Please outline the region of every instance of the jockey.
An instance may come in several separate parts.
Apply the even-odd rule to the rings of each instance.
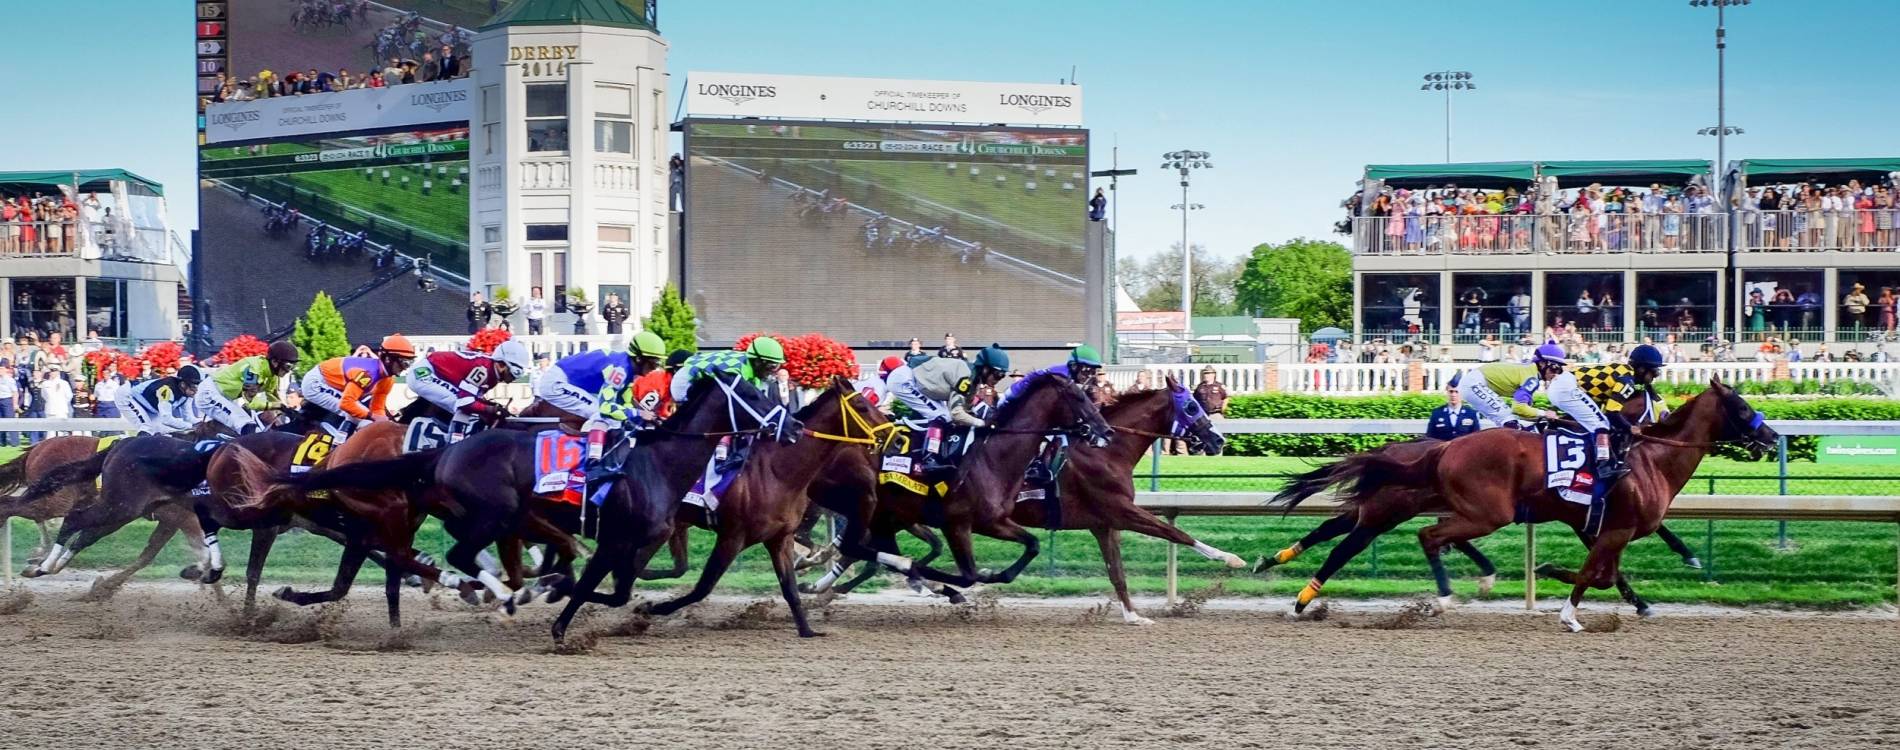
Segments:
[[[195,407],[209,418],[240,434],[261,431],[265,427],[259,422],[257,412],[282,407],[279,395],[279,379],[291,372],[301,356],[293,343],[287,341],[278,341],[270,345],[265,355],[246,357],[216,371],[211,378],[211,387],[198,389],[194,399]]]
[[[971,396],[973,414],[987,421],[997,399],[994,388],[1010,371],[1010,362],[1008,354],[1000,345],[993,344],[979,351],[973,362],[973,373],[975,384]]]
[[[1578,367],[1570,377],[1552,383],[1552,399],[1557,399],[1560,383],[1580,390],[1583,396],[1600,408],[1616,439],[1613,447],[1603,442],[1610,436],[1606,434],[1599,438],[1599,477],[1607,480],[1628,470],[1620,454],[1628,445],[1628,438],[1633,426],[1622,414],[1625,404],[1640,394],[1646,398],[1649,406],[1646,416],[1660,421],[1662,398],[1654,391],[1653,382],[1665,364],[1661,352],[1652,345],[1640,345],[1631,350],[1627,364],[1605,364]]]
[[[701,353],[693,355],[683,362],[680,370],[670,382],[670,396],[677,405],[686,403],[691,386],[698,381],[714,375],[741,380],[764,392],[766,379],[772,376],[786,361],[782,345],[774,338],[761,336],[754,339],[747,351],[727,350]]]
[[[535,383],[535,397],[570,414],[585,418],[584,428],[588,436],[586,461],[590,466],[601,457],[608,429],[631,421],[630,407],[633,381],[638,377],[659,369],[664,344],[655,333],[643,331],[632,338],[625,353],[600,350],[585,351],[559,360]]]
[[[509,340],[498,344],[492,355],[447,351],[433,352],[406,371],[403,378],[419,401],[435,406],[451,416],[451,437],[467,434],[477,421],[497,422],[506,417],[506,411],[501,405],[485,399],[484,395],[498,383],[515,381],[525,377],[531,365],[529,349],[521,341]]]
[[[116,401],[122,414],[132,422],[138,435],[152,435],[183,432],[192,429],[201,418],[191,403],[203,379],[202,371],[194,365],[184,365],[172,376],[152,379],[121,390]]]
[[[1079,386],[1084,386],[1091,382],[1102,365],[1100,357],[1096,350],[1091,346],[1084,344],[1073,349],[1065,363],[1049,367],[1030,373],[1017,381],[1001,398],[999,404],[1007,402],[1023,393],[1027,388],[1027,384],[1041,375],[1056,374],[1062,375],[1073,381]],[[1003,367],[1007,369],[1007,359],[1005,358]]]
[[[988,426],[986,421],[969,412],[969,399],[975,388],[972,366],[960,358],[935,357],[911,366],[898,367],[887,380],[889,389],[896,402],[896,420],[911,432],[925,432],[921,471],[926,473],[954,468],[954,463],[942,462],[943,428],[945,424],[973,428]]]
[[[895,356],[888,356],[879,362],[878,372],[875,377],[867,377],[853,383],[853,388],[863,395],[870,404],[877,407],[888,416],[892,407],[888,386],[888,379],[894,371],[904,366],[903,360]]]
[[[1534,408],[1532,402],[1535,392],[1560,375],[1567,364],[1565,352],[1556,343],[1546,343],[1535,351],[1532,364],[1493,362],[1471,369],[1459,377],[1459,388],[1464,401],[1496,426],[1520,427],[1523,422],[1557,417],[1555,413]]]
[[[415,347],[403,335],[395,334],[382,339],[373,357],[354,356],[333,358],[323,362],[305,374],[300,386],[304,401],[302,416],[308,423],[322,426],[339,444],[358,428],[371,421],[388,419],[387,398],[394,384],[393,375],[407,369],[416,355]]]

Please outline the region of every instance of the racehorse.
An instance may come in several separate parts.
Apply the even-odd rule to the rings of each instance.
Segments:
[[[704,599],[740,552],[755,544],[764,544],[770,553],[782,594],[791,611],[800,638],[822,635],[811,629],[798,593],[793,546],[808,505],[807,488],[838,452],[853,451],[873,457],[887,444],[894,425],[839,377],[817,399],[796,415],[808,440],[763,445],[751,456],[719,502],[717,514],[685,511],[676,514],[677,526],[697,525],[716,531],[716,542],[692,590],[670,600],[641,606],[642,613],[665,616]]]
[[[728,384],[707,379],[692,384],[685,403],[659,426],[637,433],[600,505],[598,545],[588,560],[578,581],[565,577],[555,583],[549,602],[570,598],[551,628],[554,639],[561,640],[575,615],[586,602],[618,607],[628,603],[639,571],[674,531],[674,517],[680,502],[713,457],[720,437],[752,435],[794,439],[797,421],[787,416],[773,420],[770,402],[755,388],[741,380]],[[611,573],[615,584],[611,594],[600,594],[595,588]]]
[[[1357,514],[1350,509],[1327,520],[1292,545],[1274,554],[1263,556],[1254,564],[1253,571],[1259,573],[1292,561],[1305,551],[1317,545],[1348,534],[1358,525]],[[1466,556],[1480,569],[1479,590],[1481,595],[1488,594],[1495,583],[1496,569],[1491,560],[1468,541],[1453,542],[1452,547]],[[1389,444],[1372,450],[1385,453],[1392,459],[1402,461],[1418,455],[1439,441],[1427,437]],[[1441,607],[1450,605],[1453,599],[1448,575],[1439,551],[1427,551],[1427,561],[1433,573]],[[1622,414],[1631,424],[1646,425],[1653,422],[1653,416],[1659,412],[1646,397],[1625,402]],[[1314,484],[1322,488],[1334,484],[1333,475],[1346,467],[1336,462],[1292,478],[1292,484]],[[1693,550],[1665,526],[1658,526],[1656,535],[1692,567],[1701,567]],[[1636,593],[1624,576],[1618,576],[1617,587],[1623,599],[1634,607],[1640,616],[1649,616],[1650,605]],[[1578,539],[1588,544],[1578,527]]]
[[[35,521],[41,533],[41,544],[26,561],[30,569],[38,565],[51,550],[55,538],[46,521],[68,516],[75,507],[92,504],[98,497],[98,491],[93,482],[103,465],[107,453],[98,449],[99,438],[91,435],[53,436],[29,448],[27,452],[0,467],[0,494],[9,495],[21,490],[20,496],[0,498],[0,525],[12,517],[24,517]],[[167,508],[154,513],[157,524],[139,556],[130,565],[95,583],[90,596],[107,598],[140,570],[150,565],[169,540],[182,529],[195,551],[202,542],[202,533],[195,517],[185,509]],[[74,466],[70,473],[91,473],[82,481],[48,486],[36,494],[31,486],[64,466]]]
[[[928,579],[956,587],[1013,581],[1040,551],[1037,536],[1012,519],[1018,485],[1047,438],[1070,434],[1102,447],[1109,444],[1114,432],[1087,395],[1070,378],[1051,374],[1031,379],[1022,394],[998,408],[990,427],[977,430],[984,435],[965,452],[955,486],[925,488],[930,497],[894,483],[877,483],[875,493],[867,495],[859,485],[864,471],[876,471],[875,457],[860,457],[854,452],[841,453],[833,462],[863,462],[863,471],[848,472],[841,479],[834,467],[813,484],[812,500],[845,518],[846,528],[841,540],[840,555],[856,559],[874,559],[905,574],[914,572]],[[958,569],[956,573],[946,573],[899,556],[894,534],[919,521],[942,529]],[[972,532],[1021,544],[1024,550],[1018,559],[999,573],[977,570],[972,547]]]
[[[98,452],[92,458],[59,466],[28,487],[21,500],[31,502],[77,483],[101,482],[99,501],[74,507],[65,517],[55,541],[43,560],[21,573],[30,578],[60,572],[77,553],[149,511],[160,517],[161,526],[187,530],[186,539],[206,570],[210,569],[210,553],[187,495],[203,479],[205,459],[192,442],[165,436],[136,436],[120,440],[107,451]],[[161,544],[148,544],[147,553],[154,553]],[[143,555],[140,564],[150,562]]]
[[[1580,530],[1588,507],[1560,500],[1545,486],[1544,437],[1511,430],[1485,430],[1459,439],[1438,443],[1398,457],[1379,450],[1342,458],[1327,480],[1290,484],[1271,501],[1288,509],[1329,486],[1349,486],[1341,502],[1359,517],[1357,527],[1334,548],[1318,573],[1300,593],[1295,612],[1303,611],[1327,580],[1378,535],[1415,516],[1431,512],[1448,516],[1418,532],[1421,547],[1430,555],[1450,544],[1482,537],[1521,518],[1530,522],[1560,521]],[[1611,489],[1600,532],[1587,541],[1590,551],[1580,574],[1548,566],[1539,570],[1574,587],[1560,614],[1560,622],[1574,633],[1583,629],[1574,612],[1589,588],[1610,588],[1620,575],[1620,554],[1631,540],[1653,533],[1703,458],[1721,443],[1738,442],[1758,452],[1775,445],[1778,436],[1738,394],[1717,379],[1709,387],[1661,422],[1638,434],[1628,456],[1630,473]]]
[[[1032,499],[1016,502],[1011,518],[1024,527],[1091,531],[1097,541],[1112,585],[1122,607],[1125,624],[1150,625],[1153,621],[1137,613],[1128,592],[1121,560],[1120,531],[1132,531],[1193,548],[1197,553],[1235,568],[1245,566],[1243,559],[1201,542],[1136,504],[1133,468],[1155,440],[1182,436],[1196,449],[1217,456],[1225,442],[1190,391],[1170,376],[1164,389],[1130,392],[1100,409],[1105,420],[1115,429],[1115,436],[1106,448],[1080,444],[1071,448],[1067,467],[1058,476],[1058,500],[1053,510],[1048,502]],[[847,592],[865,578],[861,576],[838,587],[840,593]],[[824,590],[822,580],[811,588]]]

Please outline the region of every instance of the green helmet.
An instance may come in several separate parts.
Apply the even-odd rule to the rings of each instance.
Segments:
[[[1007,372],[1010,368],[1010,361],[1007,353],[1000,345],[992,344],[978,352],[973,363],[975,367],[986,367],[1001,372]]]
[[[1096,367],[1102,366],[1101,358],[1095,349],[1087,344],[1083,344],[1073,349],[1069,358],[1069,363]]]
[[[753,340],[748,350],[750,355],[764,361],[783,364],[785,360],[784,350],[780,342],[773,338],[762,336]]]
[[[650,331],[642,331],[634,336],[629,342],[628,349],[629,354],[634,357],[648,357],[656,359],[663,359],[668,355],[665,343],[658,335]]]

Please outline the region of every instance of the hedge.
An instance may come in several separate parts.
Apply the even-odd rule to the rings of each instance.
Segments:
[[[1227,417],[1239,419],[1428,419],[1433,409],[1444,404],[1444,397],[1424,394],[1362,397],[1338,397],[1280,394],[1237,395],[1228,402]],[[1335,457],[1414,437],[1394,434],[1228,434],[1227,451],[1231,455]],[[1756,400],[1752,404],[1769,420],[1837,420],[1855,421],[1900,420],[1900,400],[1840,398],[1799,401]],[[1819,439],[1813,436],[1790,436],[1790,459],[1814,460]],[[1742,460],[1754,458],[1737,446],[1724,446],[1717,455]],[[1682,400],[1670,399],[1678,407]],[[1772,452],[1762,459],[1773,460]]]

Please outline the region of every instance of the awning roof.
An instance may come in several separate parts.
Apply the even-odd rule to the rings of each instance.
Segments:
[[[1730,162],[1730,170],[1758,183],[1816,181],[1837,183],[1852,179],[1861,179],[1864,183],[1876,180],[1888,173],[1900,171],[1900,157],[1872,157],[1866,158],[1764,159],[1749,159]]]
[[[1537,163],[1539,175],[1557,178],[1559,187],[1574,187],[1596,183],[1607,183],[1613,185],[1639,185],[1651,183],[1680,184],[1684,177],[1710,175],[1713,165],[1709,160],[1589,160],[1585,161],[1549,161]]]
[[[1525,185],[1533,179],[1536,165],[1532,162],[1486,162],[1478,163],[1399,165],[1368,165],[1365,170],[1366,179],[1383,180],[1389,187],[1422,188],[1450,183],[1463,187],[1491,189]]]
[[[116,180],[123,180],[144,186],[154,194],[163,196],[161,184],[121,169],[97,169],[89,170],[0,172],[0,184],[64,185],[69,186],[78,182],[83,193],[86,186],[92,183]]]

